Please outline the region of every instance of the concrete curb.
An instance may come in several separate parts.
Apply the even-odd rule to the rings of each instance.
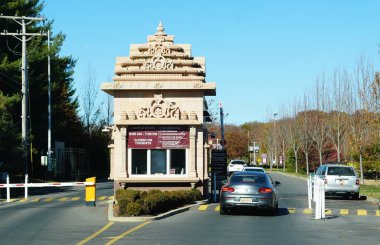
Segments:
[[[297,178],[300,179],[307,180],[307,177],[297,176],[290,174],[289,174],[285,172],[274,171],[270,172],[268,170],[268,173],[277,173],[291,177]],[[379,206],[379,210],[380,208],[380,198],[379,200],[375,198],[366,196],[366,200],[364,200],[371,203],[378,204]]]
[[[208,203],[208,200],[206,200],[198,201],[193,204],[173,210],[171,210],[165,213],[157,215],[158,216],[144,216],[124,217],[115,217],[113,214],[113,203],[112,199],[109,203],[108,210],[108,220],[114,222],[144,222],[158,220],[166,218],[182,212],[188,211],[190,208],[197,205],[206,204]]]

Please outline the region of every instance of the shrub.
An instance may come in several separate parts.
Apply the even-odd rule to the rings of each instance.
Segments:
[[[127,204],[125,211],[126,211],[126,215],[131,216],[137,216],[143,214],[144,212],[143,206],[140,203],[136,202],[131,202]]]
[[[180,207],[193,202],[202,198],[201,192],[197,189],[186,190],[168,191],[162,192],[161,190],[155,189],[150,190],[147,192],[142,192],[135,190],[129,189],[124,190],[117,190],[116,194],[117,206],[118,214],[122,216],[124,215],[131,216],[135,216],[144,214],[149,215],[154,215],[166,212],[172,209]]]
[[[129,203],[133,203],[134,202],[140,198],[140,191],[129,189],[120,189],[116,191],[116,200],[119,207],[119,214],[122,215],[128,214],[127,213],[126,208]]]

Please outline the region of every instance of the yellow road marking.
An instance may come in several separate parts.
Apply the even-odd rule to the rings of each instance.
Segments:
[[[112,200],[114,199],[114,196],[111,196],[107,199]]]
[[[294,208],[288,208],[288,212],[291,214],[295,214],[295,210],[297,209]]]
[[[349,210],[347,209],[341,209],[340,211],[340,215],[348,215],[349,214]]]
[[[220,211],[220,205],[216,206],[217,207],[213,210],[217,211]]]
[[[144,223],[139,225],[129,230],[128,230],[120,235],[114,238],[105,244],[106,245],[110,245],[114,243],[122,238],[127,235],[137,230],[150,223],[152,222],[146,222]]]
[[[376,216],[380,216],[380,210],[376,210]]]
[[[90,236],[86,238],[78,243],[76,244],[78,245],[82,245],[90,241],[90,240],[94,238],[106,230],[111,226],[115,223],[114,222],[110,222],[107,224],[99,230]]]
[[[60,198],[57,200],[62,201],[66,201],[70,198],[66,197],[62,197],[64,198]]]
[[[45,201],[43,202],[50,202],[55,198],[47,198],[43,200]]]
[[[74,197],[70,200],[75,201],[81,200],[80,199],[80,197]]]
[[[26,198],[20,200],[17,202],[21,202],[22,203],[27,201],[29,199],[24,199]]]
[[[367,216],[367,211],[365,210],[357,210],[357,215],[360,216]]]
[[[312,214],[312,209],[306,208],[303,210],[304,215],[305,214]]]
[[[198,209],[198,210],[203,211],[207,210],[208,206],[209,205],[200,205]]]
[[[38,202],[42,199],[40,198],[36,198],[32,200],[30,201],[32,202]]]
[[[102,201],[106,199],[108,197],[106,196],[100,196],[99,198],[98,196],[98,200]]]
[[[330,209],[325,209],[325,214],[327,215],[331,215],[332,214],[332,210]]]

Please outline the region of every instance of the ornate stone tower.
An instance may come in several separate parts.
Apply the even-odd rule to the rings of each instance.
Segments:
[[[157,188],[175,189],[197,187],[203,192],[208,180],[207,163],[208,146],[206,141],[204,124],[208,117],[207,106],[205,102],[205,96],[214,96],[216,92],[215,83],[205,82],[205,57],[191,57],[191,44],[174,44],[174,36],[165,34],[163,25],[160,23],[155,34],[148,37],[147,44],[130,44],[130,57],[117,57],[113,82],[103,83],[100,88],[107,93],[114,96],[114,123],[112,135],[113,143],[109,146],[111,150],[111,165],[110,178],[119,186],[129,187],[138,189]]]

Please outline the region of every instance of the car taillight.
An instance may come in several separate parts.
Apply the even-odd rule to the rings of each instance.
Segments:
[[[273,190],[270,188],[259,188],[258,192],[263,194],[266,193],[271,193]]]
[[[223,187],[222,190],[222,192],[234,192],[235,191],[234,188],[226,186],[227,187]]]
[[[324,184],[328,184],[328,183],[327,179],[324,179]]]
[[[356,179],[356,185],[360,185],[359,179]]]

